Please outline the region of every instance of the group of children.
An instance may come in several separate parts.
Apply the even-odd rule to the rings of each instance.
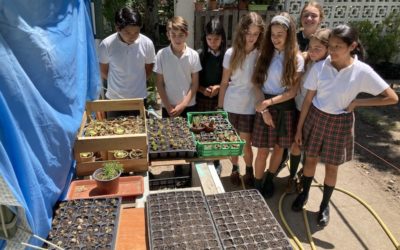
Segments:
[[[318,224],[325,227],[329,221],[329,201],[336,183],[338,166],[352,158],[353,152],[353,109],[362,106],[376,106],[393,104],[398,101],[398,97],[385,81],[366,64],[360,61],[363,51],[356,30],[347,25],[339,25],[331,30],[319,28],[323,18],[323,10],[319,3],[311,1],[301,11],[301,21],[302,31],[296,33],[296,25],[290,14],[283,12],[277,15],[266,25],[258,13],[250,12],[241,17],[236,29],[232,47],[226,50],[226,37],[221,22],[217,19],[213,19],[206,25],[203,40],[203,47],[199,53],[187,46],[188,24],[182,17],[172,17],[167,24],[167,35],[171,43],[168,47],[161,49],[154,58],[141,55],[143,66],[140,70],[143,76],[155,60],[156,85],[162,101],[162,116],[184,116],[191,111],[211,111],[222,109],[228,112],[228,118],[242,139],[246,141],[243,158],[246,165],[244,179],[245,185],[252,185],[268,198],[274,195],[274,179],[280,167],[286,149],[290,149],[290,174],[286,192],[294,192],[297,182],[296,175],[301,158],[303,158],[301,185],[302,190],[292,205],[293,211],[300,211],[306,202],[318,161],[325,164],[324,192],[318,215]],[[118,28],[114,38],[121,47],[125,46],[128,54],[132,44],[139,43],[139,52],[147,48],[140,41],[147,41],[141,33],[132,43],[123,34],[136,31]],[[232,157],[231,183],[239,185],[240,181],[238,157]],[[100,63],[112,68],[111,61],[104,56],[100,56]],[[377,97],[362,99],[356,98],[361,91]],[[113,79],[108,88],[113,90],[120,82]],[[253,171],[253,155],[252,146],[258,148]],[[266,172],[267,159],[271,149],[273,149]],[[128,60],[120,63],[121,68],[126,66]],[[129,96],[129,98],[145,96]]]

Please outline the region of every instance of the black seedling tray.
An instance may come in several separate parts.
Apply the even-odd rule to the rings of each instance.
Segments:
[[[52,229],[49,234],[48,239],[53,243],[65,249],[94,249],[98,250],[103,249],[114,249],[116,240],[116,235],[118,226],[121,198],[104,198],[102,199],[80,199],[67,201],[59,203],[54,216],[52,224]],[[56,249],[51,246],[45,246],[49,249]]]
[[[222,245],[224,249],[286,249],[292,249],[289,241],[286,235],[273,215],[264,199],[257,190],[243,190],[207,196],[205,196],[218,232]]]
[[[158,151],[151,151],[149,148],[149,158],[152,159],[160,159],[183,158],[194,158],[196,153],[196,148],[191,148],[193,149],[182,150],[178,150]]]
[[[169,249],[205,249],[214,250],[221,249],[220,242],[208,207],[204,197],[201,191],[177,191],[154,194],[147,196],[147,222],[149,237],[150,250]]]
[[[195,144],[194,139],[187,126],[186,119],[179,117],[174,118],[164,118],[160,120],[150,119],[147,120],[148,134],[149,141],[148,145],[149,159],[184,158],[191,158],[195,157],[196,152],[196,148]],[[152,148],[154,144],[156,148]]]

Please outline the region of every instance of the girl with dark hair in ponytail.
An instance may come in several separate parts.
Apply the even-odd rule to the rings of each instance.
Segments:
[[[326,226],[329,221],[329,202],[336,184],[339,165],[351,160],[353,155],[353,144],[354,140],[353,127],[354,119],[353,110],[357,107],[390,105],[398,102],[398,96],[380,76],[369,66],[359,60],[363,53],[363,49],[355,29],[347,25],[340,25],[332,30],[328,43],[329,56],[325,60],[315,64],[310,71],[303,86],[308,90],[303,103],[296,133],[295,140],[298,145],[302,145],[306,155],[306,160],[303,174],[303,190],[291,205],[294,211],[301,211],[307,201],[310,188],[318,162],[320,161],[325,164],[325,173],[323,197],[318,214],[317,223],[321,226]],[[368,93],[377,97],[359,99],[357,95],[362,92]]]

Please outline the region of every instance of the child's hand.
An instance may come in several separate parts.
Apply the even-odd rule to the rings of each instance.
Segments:
[[[270,115],[269,111],[264,111],[260,114],[262,114],[262,117],[264,122],[267,126],[271,126],[272,128],[276,128],[275,127],[271,114]]]
[[[298,129],[295,135],[295,143],[299,145],[300,147],[302,144],[302,133],[301,129]]]
[[[218,95],[220,87],[219,85],[214,85],[209,87],[211,90],[210,97],[213,97]]]
[[[175,106],[170,113],[172,115],[170,116],[176,117],[178,116],[184,111],[185,107],[184,105],[180,104],[179,104]]]
[[[256,103],[256,111],[259,112],[260,112],[266,109],[267,107],[268,106],[264,104],[264,101],[261,102],[260,101],[257,105]]]
[[[209,87],[208,87],[204,89],[203,94],[205,96],[210,97],[211,95],[212,89]]]

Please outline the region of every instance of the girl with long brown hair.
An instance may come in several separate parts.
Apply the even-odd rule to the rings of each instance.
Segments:
[[[295,105],[294,98],[297,92],[299,81],[304,64],[304,60],[298,51],[298,47],[296,39],[296,30],[295,23],[288,13],[284,12],[272,18],[271,22],[267,28],[261,49],[261,53],[256,65],[252,79],[256,89],[257,100],[255,120],[252,139],[252,145],[258,148],[255,164],[255,186],[267,198],[271,197],[274,192],[273,178],[281,161],[284,148],[289,148],[294,140],[295,116]],[[273,151],[269,164],[264,185],[261,184],[265,169],[270,147]]]
[[[260,15],[254,12],[250,12],[242,16],[236,29],[233,47],[226,51],[223,62],[223,74],[220,86],[218,106],[228,112],[230,122],[238,132],[241,138],[246,141],[244,148],[244,159],[246,166],[246,173],[244,177],[246,184],[251,184],[254,179],[252,164],[253,160],[253,155],[251,145],[251,138],[254,120],[255,110],[255,98],[254,87],[251,81],[255,63],[259,53],[259,49],[263,35],[264,29],[264,23]],[[240,179],[238,161],[238,156],[230,158],[233,166],[231,177],[232,184],[240,185]]]

